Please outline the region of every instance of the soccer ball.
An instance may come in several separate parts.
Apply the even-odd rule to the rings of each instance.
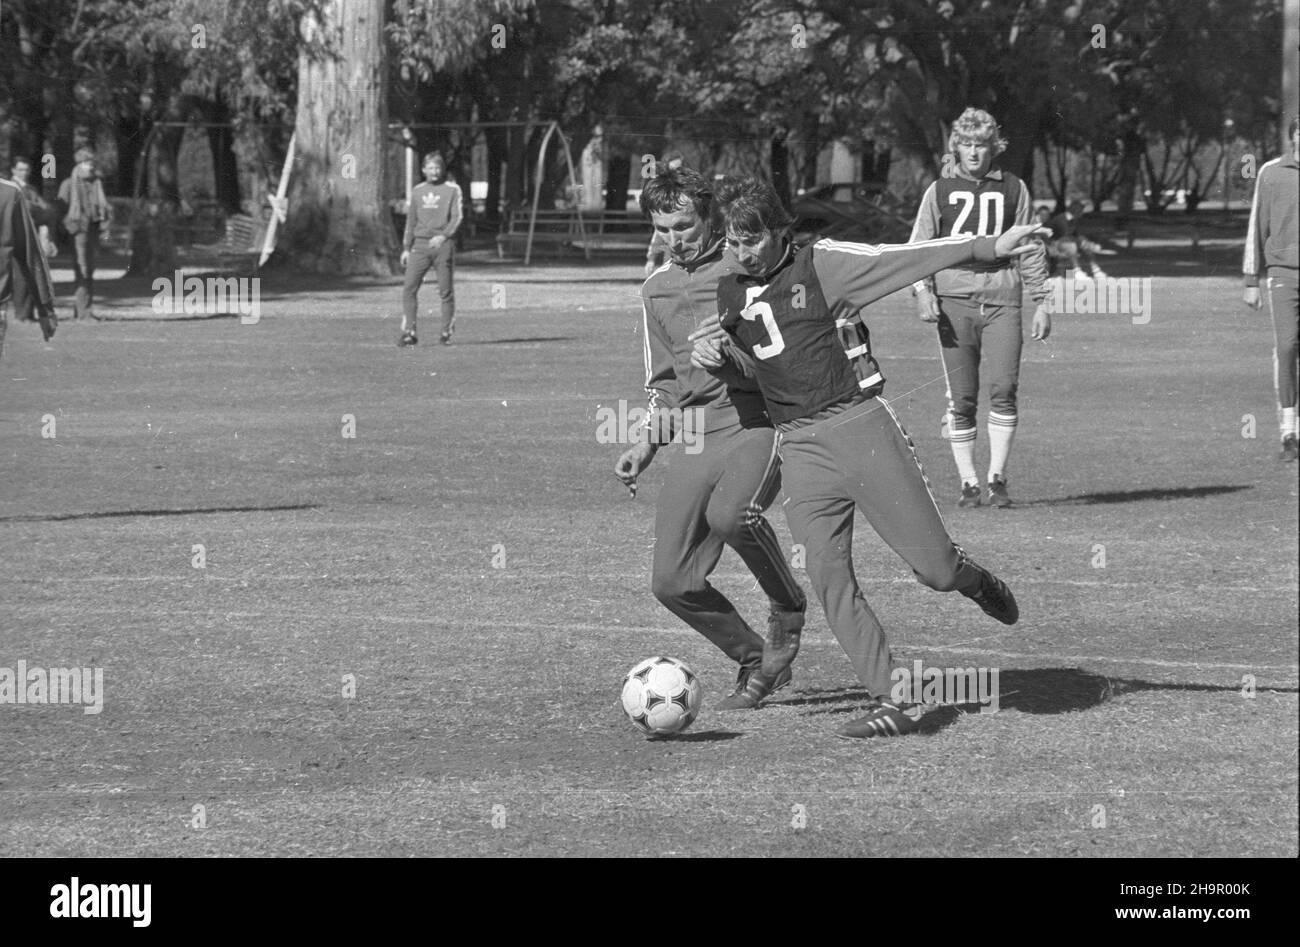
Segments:
[[[624,680],[621,697],[622,706],[633,726],[643,733],[654,735],[669,735],[682,732],[693,722],[700,710],[703,694],[699,679],[686,664],[674,658],[657,656],[639,662],[629,671]]]

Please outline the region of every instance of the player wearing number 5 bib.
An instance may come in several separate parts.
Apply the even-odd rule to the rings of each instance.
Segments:
[[[782,485],[775,433],[746,357],[737,359],[733,371],[716,375],[692,364],[690,334],[703,321],[715,321],[718,278],[738,268],[734,257],[723,248],[711,184],[694,170],[676,167],[647,180],[640,199],[670,257],[648,277],[641,290],[644,311],[647,417],[636,444],[618,457],[614,475],[630,486],[680,429],[684,449],[672,458],[656,506],[652,588],[659,601],[739,665],[736,689],[715,708],[721,710],[754,710],[772,692],[790,683],[794,650],[784,647],[803,627],[806,599],[763,512],[774,500]],[[744,561],[769,599],[768,634],[785,658],[770,676],[762,671],[771,650],[709,579],[727,545]]]
[[[891,698],[891,655],[881,626],[858,585],[851,560],[855,510],[860,510],[883,540],[908,562],[921,582],[938,591],[956,590],[975,601],[986,613],[1009,625],[1018,620],[1018,608],[1008,587],[966,556],[949,536],[910,441],[888,404],[877,396],[884,384],[859,309],[943,268],[974,261],[989,262],[1021,252],[1013,248],[1037,228],[1015,227],[1001,238],[951,237],[917,245],[877,246],[822,240],[796,251],[788,240],[790,218],[769,184],[751,179],[722,205],[727,242],[745,273],[721,278],[718,289],[719,322],[733,343],[753,360],[754,373],[780,437],[787,520],[795,542],[805,546],[807,570],[831,628],[874,702],[869,714],[848,724],[839,734],[855,738],[896,735],[917,729],[919,712]],[[717,339],[701,331],[693,333],[695,363],[719,371],[731,358]]]
[[[948,406],[944,424],[962,483],[958,507],[980,506],[981,494],[974,459],[981,359],[984,363],[990,388],[988,502],[998,508],[1012,505],[1007,491],[1006,468],[1018,421],[1017,396],[1022,340],[1022,284],[1037,304],[1031,330],[1033,339],[1046,339],[1052,326],[1046,306],[1048,269],[1045,250],[1040,246],[1012,260],[968,261],[915,283],[922,321],[938,323],[939,348],[947,384]],[[1030,192],[1019,178],[994,166],[995,158],[1007,147],[992,116],[980,109],[966,109],[953,125],[944,175],[924,193],[911,237],[913,243],[949,236],[998,236],[1012,226],[1034,221]]]

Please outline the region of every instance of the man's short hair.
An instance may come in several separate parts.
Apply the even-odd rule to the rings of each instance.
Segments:
[[[1071,214],[1079,215],[1083,213],[1084,209],[1084,202],[1077,198],[1076,198],[1069,201],[1067,208]]]
[[[954,121],[948,140],[948,151],[956,155],[957,144],[962,141],[977,143],[990,143],[993,158],[1006,151],[1007,143],[1001,136],[1000,130],[996,122],[988,112],[978,108],[968,108]]]
[[[435,158],[443,161],[444,165],[447,163],[443,154],[440,150],[433,150],[424,154],[421,161],[421,165],[422,167]]]
[[[768,232],[783,230],[793,223],[793,218],[784,206],[772,185],[761,178],[752,177],[725,182],[719,189],[719,208],[725,232],[747,237],[759,237]]]
[[[94,148],[87,145],[84,145],[77,148],[74,153],[74,162],[79,164],[85,161],[93,161],[96,157],[96,153]]]
[[[33,161],[22,155],[13,156],[11,163],[11,170],[21,164],[26,164],[29,168],[34,166]]]
[[[675,213],[689,203],[700,219],[716,225],[714,191],[711,183],[699,172],[685,167],[665,168],[648,179],[643,186],[640,198],[641,210],[647,215],[655,213]]]

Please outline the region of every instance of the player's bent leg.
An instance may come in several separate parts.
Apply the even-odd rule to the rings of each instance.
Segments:
[[[889,694],[891,662],[884,630],[862,593],[853,570],[852,551],[854,504],[842,489],[843,475],[834,465],[827,447],[806,429],[783,434],[782,449],[784,480],[789,500],[785,506],[787,520],[795,543],[803,547],[808,576],[834,635],[849,658],[858,677],[873,698]]]
[[[762,670],[772,680],[789,668],[798,652],[806,607],[806,598],[786,559],[771,525],[762,514],[772,503],[780,489],[780,464],[775,431],[769,428],[737,429],[709,433],[712,448],[720,444],[728,457],[710,499],[706,515],[710,528],[738,553],[769,598],[771,609],[768,618]]]
[[[887,402],[876,398],[863,412],[838,428],[844,435],[836,441],[837,457],[846,470],[861,469],[861,476],[850,478],[850,493],[879,536],[910,564],[919,581],[937,591],[958,591],[975,601],[986,613],[1009,625],[1018,620],[1018,608],[1007,586],[982,567],[970,560],[951,538],[937,506],[912,443]],[[866,469],[862,459],[870,457],[870,470]]]
[[[836,457],[846,471],[858,471],[849,478],[850,494],[877,533],[912,567],[920,582],[937,591],[949,591],[959,586],[960,559],[911,442],[886,400],[877,398],[858,408],[854,418],[842,422],[837,429],[841,435],[836,444]]]
[[[737,429],[709,433],[709,451],[720,453],[718,476],[707,499],[705,518],[712,532],[733,548],[747,565],[774,606],[790,610],[803,610],[806,598],[785,557],[773,529],[763,514],[773,501],[781,486],[780,466],[775,431],[769,428]]]
[[[749,627],[729,600],[707,581],[716,566],[724,546],[723,540],[709,529],[706,514],[718,458],[707,449],[702,454],[674,456],[661,490],[656,511],[652,583],[653,593],[662,604],[744,668],[758,669],[762,659],[763,639]]]

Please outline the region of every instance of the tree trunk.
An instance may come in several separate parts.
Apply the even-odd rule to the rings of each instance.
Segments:
[[[488,186],[485,213],[486,220],[495,228],[499,223],[501,218],[500,210],[502,198],[502,169],[506,162],[508,151],[505,130],[498,127],[485,129],[487,145],[487,182]]]
[[[622,151],[609,156],[607,168],[605,206],[607,210],[624,211],[628,200],[628,184],[632,171],[631,157]],[[638,184],[639,182],[639,164],[638,166]]]
[[[1119,224],[1123,224],[1132,213],[1141,170],[1141,162],[1145,149],[1145,143],[1141,134],[1131,127],[1124,131],[1121,140],[1122,144],[1116,191]]]
[[[789,170],[789,157],[786,147],[786,136],[784,132],[779,132],[770,139],[770,147],[769,151],[772,182],[775,190],[785,207],[790,208],[792,197]]]
[[[524,183],[527,175],[526,166],[526,148],[525,129],[521,127],[512,127],[507,129],[508,139],[505,201],[508,208],[517,208],[523,204],[525,193]]]
[[[142,157],[139,152],[148,129],[143,129],[139,118],[135,116],[119,116],[114,123],[114,136],[117,152],[116,193],[124,197],[134,195],[135,180],[138,164]]]
[[[149,196],[173,205],[180,205],[179,187],[178,157],[185,129],[177,127],[163,127],[155,137],[155,146],[153,150],[154,166],[153,170],[154,186],[148,189]]]
[[[214,198],[226,213],[235,213],[239,211],[241,199],[238,167],[234,151],[234,133],[231,127],[211,127],[206,129],[213,166]],[[216,103],[211,106],[210,120],[214,122],[230,122],[229,110],[224,104]]]
[[[802,189],[807,190],[816,186],[818,169],[817,165],[822,143],[820,139],[818,117],[812,113],[805,113],[803,123],[802,133],[803,137],[803,163],[799,182]]]
[[[291,260],[307,270],[322,273],[392,275],[397,247],[385,204],[386,73],[383,32],[385,0],[323,0],[317,14],[304,13],[301,28],[309,48],[329,43],[325,55],[300,54],[296,126],[297,156],[290,184],[287,218],[279,243]]]

